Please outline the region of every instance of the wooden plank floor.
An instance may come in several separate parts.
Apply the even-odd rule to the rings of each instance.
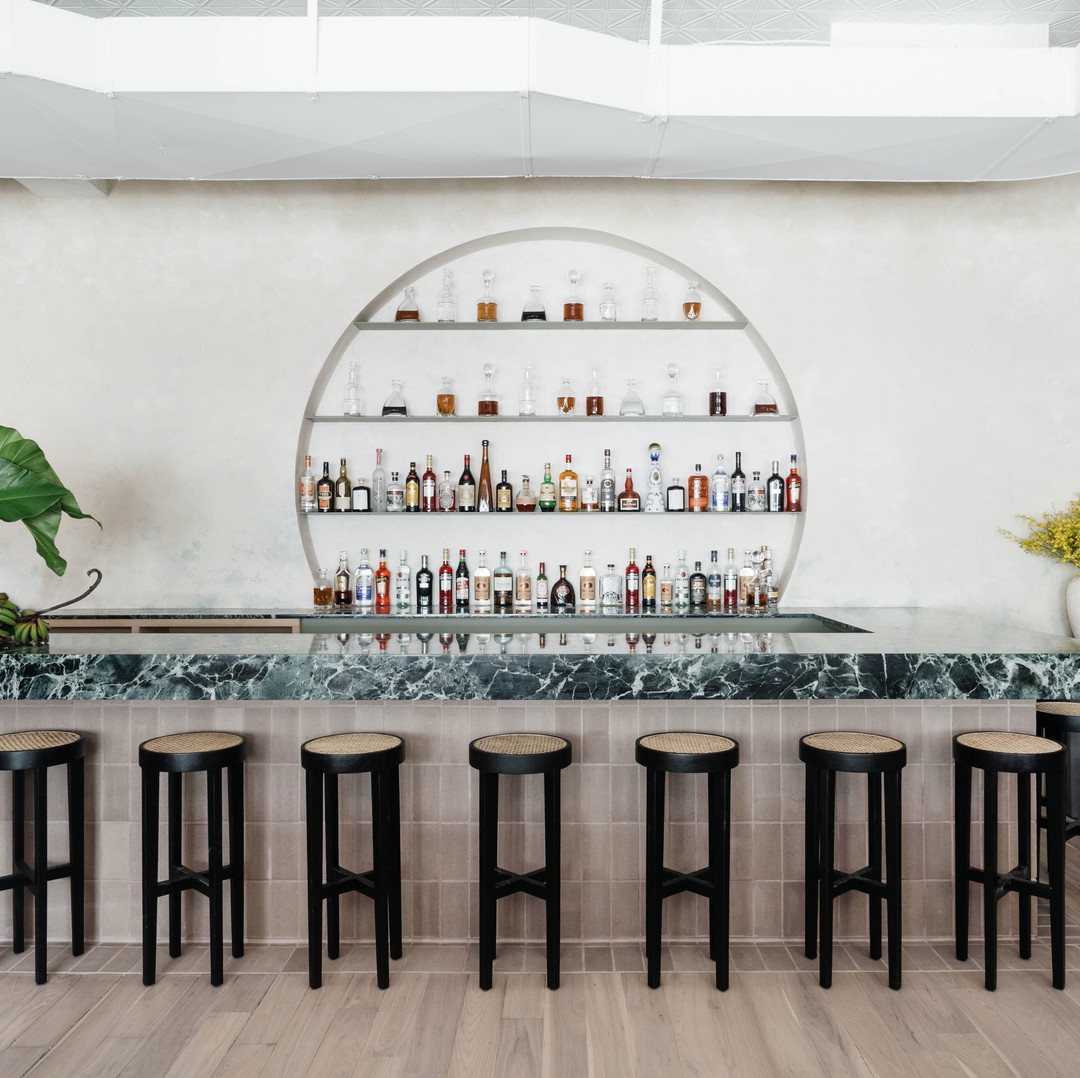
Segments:
[[[716,992],[702,947],[669,947],[662,988],[647,989],[636,948],[578,948],[557,992],[545,988],[541,947],[505,947],[500,957],[514,972],[498,971],[490,992],[478,990],[472,947],[408,946],[386,992],[376,989],[369,947],[351,947],[327,970],[321,990],[308,989],[302,949],[258,946],[230,964],[224,986],[211,989],[205,970],[205,948],[194,947],[177,962],[165,961],[156,986],[142,986],[136,947],[100,946],[75,961],[56,947],[48,985],[35,987],[25,957],[0,974],[0,1078],[227,1078],[456,1078],[752,1076],[1012,1076],[1080,1074],[1080,965],[1071,947],[1069,985],[1063,993],[1051,989],[1042,945],[1031,963],[1021,963],[1006,946],[997,993],[985,992],[977,962],[959,970],[945,947],[911,947],[902,991],[889,991],[883,968],[850,946],[838,946],[833,989],[820,990],[812,966],[792,948],[745,945],[735,948],[731,989]]]

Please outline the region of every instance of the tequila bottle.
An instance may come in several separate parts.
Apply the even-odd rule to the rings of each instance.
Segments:
[[[599,499],[599,490],[596,484],[595,476],[586,476],[581,495],[581,512],[599,512],[600,508]]]
[[[661,446],[657,443],[652,443],[649,448],[650,460],[650,468],[648,476],[648,487],[645,504],[644,511],[652,513],[665,511],[665,500],[662,476],[659,464],[661,452]]]

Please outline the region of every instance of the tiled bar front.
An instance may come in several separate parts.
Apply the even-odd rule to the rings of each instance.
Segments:
[[[487,733],[528,729],[565,735],[574,743],[574,765],[563,774],[563,938],[568,942],[638,941],[642,937],[644,779],[634,760],[634,738],[664,728],[728,733],[742,744],[742,760],[733,781],[732,938],[760,940],[798,939],[802,914],[804,778],[797,756],[798,737],[814,729],[856,729],[888,733],[908,742],[909,762],[903,776],[905,940],[947,939],[952,933],[952,783],[949,740],[954,732],[979,728],[1033,730],[1034,701],[812,701],[526,702],[25,702],[0,702],[2,729],[75,728],[88,736],[88,933],[94,941],[136,941],[140,933],[137,744],[157,734],[207,728],[237,731],[250,738],[247,768],[248,939],[296,943],[305,937],[301,740],[350,729],[388,730],[405,736],[409,753],[402,771],[404,932],[413,941],[464,941],[475,935],[476,776],[467,763],[468,740]],[[533,867],[542,860],[540,779],[534,777],[502,784],[503,858],[508,867]],[[681,778],[669,784],[668,863],[692,868],[703,862],[705,783]],[[838,850],[863,864],[865,784],[853,777],[840,783]],[[500,904],[500,933],[505,940],[543,937],[543,906],[518,894]],[[670,939],[704,938],[706,903],[686,893],[664,904]],[[343,850],[368,841],[358,826],[368,817],[367,779],[343,781],[343,807]],[[66,851],[62,782],[50,784],[50,842],[54,862]],[[343,902],[343,936],[370,938],[370,902]],[[863,933],[865,901],[850,894],[839,901],[839,936]],[[66,887],[52,887],[50,935],[65,938],[67,910]],[[205,903],[187,896],[186,930],[193,939],[206,939]],[[199,785],[186,807],[193,850],[203,848],[196,828],[205,810]],[[10,833],[0,826],[0,866],[9,862]],[[0,939],[10,931],[10,902],[0,903]],[[0,813],[7,819],[7,780],[0,780]],[[1001,839],[1007,849],[1013,838],[1003,822]],[[981,924],[973,903],[973,926]]]

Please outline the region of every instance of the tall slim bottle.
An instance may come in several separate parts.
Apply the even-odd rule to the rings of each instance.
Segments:
[[[328,513],[333,510],[334,496],[334,484],[329,473],[329,462],[324,460],[322,477],[317,481],[316,488],[317,511]]]
[[[299,507],[301,512],[308,513],[315,510],[315,478],[312,472],[312,464],[311,455],[305,455],[305,468],[299,482]]]
[[[571,467],[572,461],[571,454],[566,454],[566,467],[560,475],[559,486],[559,511],[564,512],[577,512],[579,508],[579,501],[578,478],[576,471]]]
[[[439,613],[449,613],[453,611],[454,597],[454,575],[449,559],[449,548],[443,548],[442,553],[443,560],[438,573]]]
[[[494,510],[494,497],[489,460],[489,441],[485,438],[482,442],[482,459],[479,482],[477,486],[476,497],[476,508],[478,512],[490,512]]]
[[[425,553],[421,558],[421,566],[416,575],[416,604],[418,613],[431,613],[433,605],[433,575],[428,566],[428,557]]]
[[[459,564],[455,573],[455,613],[469,613],[470,599],[470,579],[469,572],[466,562],[466,549],[459,549]]]
[[[514,583],[514,575],[507,563],[507,551],[500,551],[500,562],[492,574],[492,593],[493,607],[496,613],[511,613],[513,605]]]
[[[710,553],[710,564],[707,578],[706,607],[709,612],[720,612],[723,608],[723,576],[718,561],[718,551],[713,549]]]
[[[641,596],[643,612],[655,612],[657,603],[657,575],[653,563],[651,554],[647,554],[645,566],[641,574]]]
[[[479,559],[477,567],[473,575],[473,609],[478,613],[484,613],[491,610],[491,572],[486,563],[486,550],[481,549],[479,553]]]
[[[391,608],[391,574],[386,563],[386,549],[379,549],[379,564],[375,574],[375,613],[389,613]]]
[[[358,610],[362,612],[370,612],[374,604],[374,572],[369,563],[369,548],[362,548],[358,567],[355,574],[355,603]]]
[[[723,466],[723,454],[717,454],[717,465],[713,475],[710,487],[710,511],[721,512],[730,511],[730,480],[728,474]]]
[[[374,512],[385,512],[387,504],[386,494],[387,476],[382,464],[383,449],[376,448],[376,466],[372,473],[371,484],[373,507]]]
[[[407,551],[401,550],[399,564],[395,571],[394,580],[394,604],[397,612],[410,612],[412,605],[412,575],[411,568],[407,563]]]
[[[465,454],[463,471],[458,483],[457,496],[457,512],[476,512],[476,484],[471,471],[470,462],[470,455]]]
[[[785,496],[785,484],[784,479],[779,472],[779,461],[775,459],[772,463],[772,473],[766,483],[766,507],[768,512],[784,512]]]
[[[405,512],[415,513],[421,511],[420,477],[417,471],[415,462],[410,462],[410,469],[405,481]]]
[[[522,560],[514,578],[514,610],[518,613],[532,613],[532,577],[527,561],[527,550],[518,551]]]
[[[546,572],[546,566],[544,561],[540,561],[539,570],[536,577],[534,589],[536,612],[547,612],[550,607],[549,581]]]
[[[578,598],[582,612],[595,612],[597,603],[597,575],[591,561],[592,550],[584,550],[584,563],[579,576],[579,583]]]
[[[347,475],[346,464],[346,458],[342,457],[340,461],[339,475],[335,483],[334,492],[334,510],[338,512],[350,512],[352,507],[352,484]]]
[[[629,548],[629,558],[625,573],[625,596],[626,610],[633,613],[639,609],[641,602],[641,579],[639,569],[636,563],[636,548]]]
[[[611,453],[609,449],[604,450],[604,467],[600,474],[599,499],[601,512],[614,512],[616,508],[616,499],[615,474],[611,466]]]
[[[686,551],[681,549],[678,553],[678,562],[674,571],[674,608],[677,612],[688,610],[690,605],[690,572],[686,562]]]
[[[352,585],[352,576],[347,563],[347,551],[339,551],[339,564],[335,578],[335,604],[341,609],[347,610],[352,607],[354,596]]]
[[[724,568],[722,578],[723,600],[723,609],[724,613],[732,614],[737,612],[738,608],[739,578],[739,571],[735,559],[735,549],[730,546],[727,550],[727,562]]]
[[[790,458],[790,471],[785,483],[785,512],[802,512],[802,480],[797,468],[797,456],[793,453]]]
[[[747,485],[746,476],[742,469],[741,462],[741,451],[736,451],[736,466],[731,475],[731,512],[746,512],[746,491]]]

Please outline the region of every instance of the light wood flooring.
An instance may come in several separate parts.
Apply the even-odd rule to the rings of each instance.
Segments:
[[[408,945],[386,992],[375,988],[371,947],[347,947],[317,992],[308,989],[302,948],[258,945],[230,965],[223,987],[209,986],[205,946],[192,946],[174,963],[165,959],[156,986],[142,987],[137,947],[98,945],[78,960],[53,947],[47,985],[34,985],[27,952],[0,975],[0,1077],[251,1078],[423,1078],[448,1075],[476,1078],[686,1076],[860,1075],[983,1076],[1080,1075],[1080,956],[1070,947],[1070,976],[1064,993],[1050,988],[1045,945],[1038,943],[1032,963],[1021,963],[1006,945],[996,994],[984,991],[977,960],[961,971],[945,946],[908,946],[903,990],[889,991],[881,963],[870,963],[856,946],[838,946],[834,985],[826,992],[818,987],[812,963],[785,945],[735,945],[731,990],[715,991],[703,947],[683,944],[667,948],[663,986],[653,992],[645,985],[639,947],[567,947],[561,989],[545,989],[542,947],[503,946],[492,991],[478,990],[473,947]]]

